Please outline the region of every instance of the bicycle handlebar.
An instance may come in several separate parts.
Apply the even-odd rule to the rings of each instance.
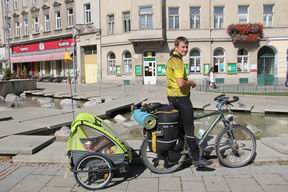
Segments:
[[[220,98],[224,96],[225,96],[225,94],[221,94],[221,95],[215,97],[214,100],[215,101],[216,101]]]
[[[222,94],[214,98],[214,101],[219,101],[217,102],[225,101],[226,104],[230,104],[238,101],[239,99],[239,97],[237,96],[233,96],[233,99],[231,100],[229,100],[229,97],[226,97],[225,94]]]
[[[233,99],[232,100],[228,100],[227,103],[230,104],[238,101],[239,99],[239,97],[237,96],[233,96]]]

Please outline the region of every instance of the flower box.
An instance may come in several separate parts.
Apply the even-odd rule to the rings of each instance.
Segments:
[[[250,42],[256,42],[261,38],[263,37],[263,25],[259,23],[254,24],[248,23],[250,24],[232,24],[228,26],[227,31],[227,32],[231,37],[234,43],[239,42],[237,41]]]

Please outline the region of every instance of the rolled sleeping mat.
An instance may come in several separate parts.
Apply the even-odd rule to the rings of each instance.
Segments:
[[[153,115],[149,113],[141,111],[140,109],[137,109],[133,111],[132,116],[134,120],[147,129],[151,129],[155,127],[157,122],[156,117]]]

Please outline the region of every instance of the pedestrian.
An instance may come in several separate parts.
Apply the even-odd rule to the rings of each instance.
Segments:
[[[215,83],[215,78],[214,67],[211,67],[208,73],[209,80],[209,84],[210,88],[216,89],[217,87]]]
[[[286,72],[286,77],[285,86],[288,87],[288,68]]]
[[[182,59],[182,57],[186,55],[188,51],[188,40],[184,37],[177,37],[174,43],[175,48],[166,66],[166,92],[168,100],[179,112],[180,118],[183,124],[185,136],[185,139],[188,145],[190,150],[190,154],[192,157],[193,161],[198,167],[202,167],[206,166],[210,164],[210,162],[202,157],[199,153],[199,150],[194,133],[195,126],[194,125],[194,115],[192,103],[190,99],[190,89],[196,87],[196,84],[194,80],[188,80],[185,70],[185,65]]]

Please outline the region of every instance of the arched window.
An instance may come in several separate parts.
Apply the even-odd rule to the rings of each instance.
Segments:
[[[116,57],[114,53],[112,52],[111,51],[108,55],[108,67],[107,71],[108,75],[115,75],[116,73]]]
[[[193,73],[199,73],[201,72],[201,68],[200,61],[201,63],[200,51],[197,49],[192,49],[189,56],[190,68],[190,72]]]
[[[132,62],[131,53],[128,51],[124,53],[123,56],[123,74],[127,75],[132,74]]]
[[[242,72],[248,72],[249,70],[248,54],[248,51],[245,49],[240,49],[238,50],[237,59],[237,71]]]
[[[224,73],[225,71],[225,54],[223,49],[222,48],[218,48],[214,50],[213,56],[214,72]]]

